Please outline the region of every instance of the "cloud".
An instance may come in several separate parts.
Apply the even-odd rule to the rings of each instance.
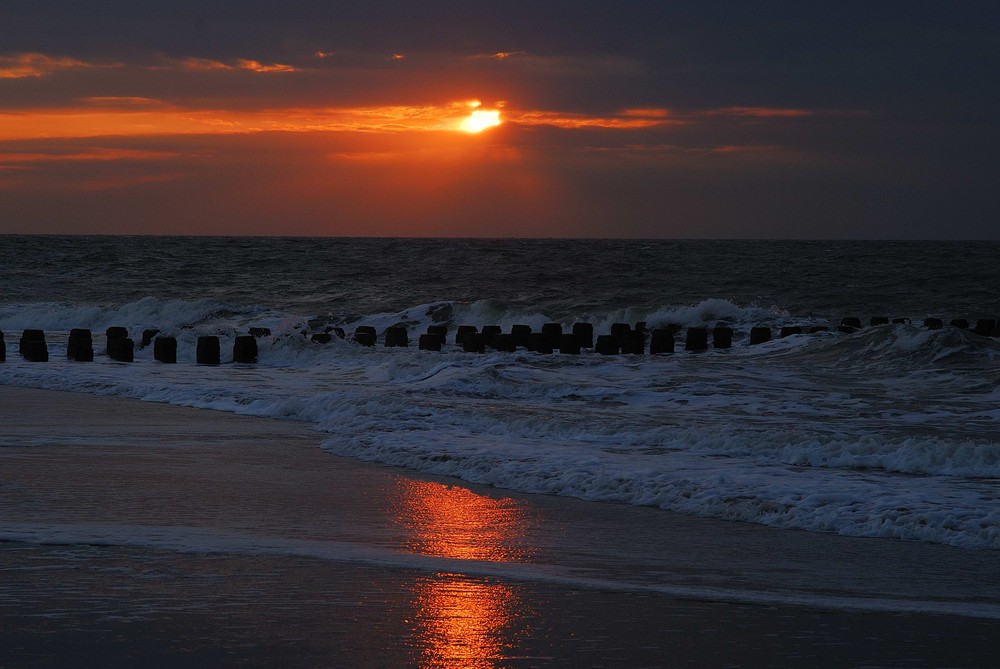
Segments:
[[[290,65],[277,63],[265,64],[253,59],[238,58],[228,62],[211,59],[190,57],[175,61],[168,61],[167,69],[178,68],[186,71],[199,72],[226,71],[249,71],[259,73],[286,73],[295,72],[299,69]],[[158,66],[150,69],[163,69]]]
[[[155,135],[225,134],[269,132],[332,132],[393,133],[419,131],[458,131],[479,103],[466,101],[423,105],[392,105],[351,107],[279,108],[254,110],[192,109],[168,104],[151,98],[99,96],[84,99],[85,104],[72,108],[26,110],[8,114],[0,131],[0,141],[36,138]],[[685,124],[685,120],[675,118],[668,109],[630,109],[614,115],[592,115],[540,110],[509,110],[500,103],[502,121],[524,126],[547,126],[566,129],[638,129]]]
[[[175,158],[180,154],[172,151],[159,151],[131,148],[91,147],[76,151],[56,150],[45,152],[16,151],[0,152],[0,167],[15,164],[69,161],[78,162],[90,161],[153,160],[166,160]]]
[[[75,58],[52,56],[40,53],[20,53],[7,56],[0,56],[0,79],[17,79],[45,77],[62,71],[120,67],[120,63],[103,63],[89,62]]]
[[[680,125],[687,122],[673,117],[668,109],[629,109],[613,115],[593,115],[546,111],[529,111],[513,112],[509,114],[510,122],[525,126],[540,125],[566,129],[594,128],[615,129],[638,129],[669,125]]]

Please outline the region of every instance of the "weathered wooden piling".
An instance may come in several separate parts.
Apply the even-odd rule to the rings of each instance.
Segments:
[[[75,361],[90,362],[94,360],[94,353],[92,339],[92,334],[89,329],[77,328],[73,328],[70,332],[67,344],[67,359]]]
[[[551,333],[541,332],[534,332],[529,335],[527,347],[528,351],[546,354],[552,354],[554,349]]]
[[[355,331],[353,338],[354,342],[360,345],[370,347],[375,345],[377,337],[376,329],[372,326],[358,326]]]
[[[134,355],[135,345],[133,339],[126,337],[115,337],[107,341],[107,354],[112,360],[130,363],[134,361]]]
[[[841,326],[856,329],[860,329],[862,326],[861,319],[857,317],[844,317],[841,321]]]
[[[22,349],[22,357],[31,362],[47,362],[49,358],[47,344],[44,339],[33,339],[23,342]]]
[[[605,355],[616,355],[620,353],[620,346],[619,339],[613,335],[607,334],[609,335],[599,335],[596,340],[595,345],[595,350],[598,354]]]
[[[196,352],[196,360],[197,364],[210,365],[219,365],[221,361],[220,341],[218,336],[200,336],[197,341]]]
[[[581,353],[581,341],[579,335],[567,333],[561,336],[559,342],[559,349],[562,354],[566,354],[577,355]]]
[[[498,325],[485,325],[480,328],[480,334],[483,336],[485,343],[490,344],[494,336],[502,333],[502,328]]]
[[[932,330],[940,330],[943,326],[943,321],[939,318],[929,317],[924,319],[923,324],[925,328]]]
[[[260,338],[267,337],[271,336],[271,332],[270,328],[266,327],[249,327],[248,332],[249,336],[256,338]]]
[[[704,351],[708,349],[708,332],[707,328],[701,327],[689,327],[687,331],[685,346],[685,351]]]
[[[155,328],[150,328],[148,329],[144,329],[142,335],[141,340],[139,346],[140,349],[144,349],[149,346],[152,342],[154,338],[160,331],[159,329]]]
[[[529,338],[532,331],[531,325],[521,324],[516,324],[511,326],[511,335],[514,340],[515,347],[527,347]]]
[[[578,322],[573,324],[572,329],[572,334],[579,336],[581,348],[593,348],[594,343],[593,332],[593,324],[584,322]]]
[[[116,361],[129,363],[134,362],[135,342],[130,338],[120,338],[110,341],[108,347],[108,357]]]
[[[6,362],[6,345],[4,337],[4,333],[0,330],[0,362]]]
[[[436,351],[440,351],[442,346],[443,340],[440,334],[433,333],[428,333],[424,334],[421,334],[418,339],[418,350]]]
[[[18,350],[20,355],[24,356],[25,350],[25,345],[30,341],[40,340],[44,342],[45,338],[44,331],[37,329],[24,329],[20,338]]]
[[[455,344],[462,347],[465,337],[474,334],[478,334],[478,330],[476,326],[468,325],[460,325],[456,331]]]
[[[779,338],[783,338],[788,336],[802,334],[802,326],[783,326],[779,332]]]
[[[674,332],[669,328],[657,328],[652,331],[651,336],[649,350],[649,354],[674,353],[675,347]]]
[[[751,329],[750,336],[750,344],[753,345],[761,344],[770,341],[772,335],[771,328],[766,326],[756,326]]]
[[[172,336],[158,336],[153,340],[154,359],[162,363],[173,364],[177,362],[177,345],[176,338]]]
[[[36,329],[25,329],[22,333],[19,343],[19,352],[22,357],[29,361],[36,362],[48,362],[48,353],[47,344],[45,340],[44,331]]]
[[[128,338],[128,332],[125,327],[117,326],[113,326],[106,329],[105,335],[108,342],[115,339],[124,338]]]
[[[107,356],[113,360],[124,362],[132,362],[134,359],[134,351],[135,347],[134,342],[128,336],[128,332],[127,328],[120,326],[113,326],[106,329],[105,333],[106,339],[106,345],[105,352]],[[121,343],[126,340],[130,341],[129,344]]]
[[[557,348],[561,339],[563,333],[561,324],[559,323],[550,322],[542,325],[542,333],[548,337],[549,337],[549,347],[553,349]]]
[[[462,346],[464,352],[485,354],[485,338],[478,332],[466,332],[462,338]]]
[[[256,338],[250,335],[240,335],[235,337],[233,347],[233,361],[237,363],[256,363],[258,358],[258,347]]]
[[[517,348],[513,334],[504,334],[502,333],[494,335],[489,345],[494,349],[501,352],[515,352]]]
[[[622,354],[641,355],[645,354],[645,344],[646,338],[644,330],[635,330],[631,329],[623,334],[620,341],[620,349]]]
[[[407,347],[409,342],[407,328],[403,326],[391,326],[385,331],[384,342],[384,347]]]
[[[420,335],[420,338],[428,337],[427,342],[430,343],[430,338],[436,338],[438,341],[437,348],[424,350],[435,350],[440,351],[442,347],[446,344],[446,336],[447,334],[446,329],[443,331],[435,327],[433,330],[429,326],[428,332],[423,335]]]
[[[628,323],[613,323],[610,327],[610,335],[616,338],[620,344],[626,332],[630,332],[632,329]]]
[[[440,324],[435,324],[433,325],[428,325],[426,331],[427,334],[439,336],[442,344],[446,343],[447,334],[448,330],[446,325]]]
[[[978,319],[974,331],[978,335],[987,337],[992,335],[992,332],[997,328],[997,322],[993,319]]]
[[[731,348],[733,336],[733,328],[726,326],[717,326],[712,330],[713,347],[717,349],[726,349]]]

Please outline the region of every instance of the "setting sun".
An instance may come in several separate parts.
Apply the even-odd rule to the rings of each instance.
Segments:
[[[495,127],[501,124],[500,114],[499,110],[489,110],[475,109],[471,113],[462,123],[460,127],[463,130],[470,133],[478,133],[489,128]]]

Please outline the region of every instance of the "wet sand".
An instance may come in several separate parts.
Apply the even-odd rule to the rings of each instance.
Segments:
[[[995,554],[889,541],[853,539],[685,517],[656,510],[507,492],[331,456],[319,449],[320,435],[301,425],[121,399],[0,387],[0,607],[0,666],[177,666],[388,667],[679,666],[992,666],[1000,649],[997,618],[982,617],[1000,603],[1000,570]]]

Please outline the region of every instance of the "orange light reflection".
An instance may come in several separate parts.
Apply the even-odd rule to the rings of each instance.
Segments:
[[[400,479],[397,491],[398,506],[395,510],[396,521],[411,531],[407,539],[407,548],[413,552],[426,555],[469,560],[485,560],[502,562],[523,561],[529,556],[523,540],[528,519],[523,505],[509,498],[497,499],[477,494],[463,487],[449,486],[434,482]]]
[[[433,668],[491,669],[509,662],[518,633],[515,614],[521,603],[513,588],[506,585],[453,574],[438,574],[434,577],[419,579],[414,587],[415,602],[418,608],[415,619],[417,638],[421,646],[421,666]]]
[[[434,576],[417,579],[413,587],[416,608],[414,633],[421,648],[421,666],[436,668],[455,667],[466,669],[483,669],[501,666],[513,656],[513,646],[519,632],[517,621],[523,617],[523,604],[513,587],[503,583],[451,573],[439,573]],[[405,540],[407,549],[418,554],[465,560],[520,561],[527,559],[529,553],[523,542],[528,519],[524,505],[508,498],[497,499],[477,494],[465,488],[424,481],[398,479],[393,516],[397,523],[410,531]]]

